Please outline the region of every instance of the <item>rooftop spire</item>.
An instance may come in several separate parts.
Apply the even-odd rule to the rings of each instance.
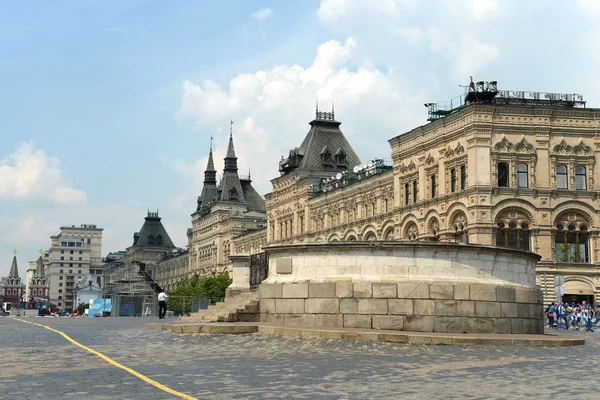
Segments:
[[[206,173],[209,172],[216,172],[214,165],[213,156],[212,145],[213,141],[213,137],[211,135],[210,140],[210,145],[209,156],[206,169],[205,172],[205,182],[206,182],[208,178]]]
[[[18,270],[16,255],[17,254],[17,250],[15,249],[13,252],[13,258],[10,271],[9,274],[8,278],[17,278],[19,277]]]
[[[225,167],[227,170],[227,160],[230,159],[237,161],[237,158],[235,154],[234,146],[233,143],[232,130],[233,124],[233,120],[231,120],[230,125],[230,134],[228,147],[225,159]],[[237,163],[236,161],[234,169],[237,169]]]
[[[34,272],[34,277],[37,278],[45,278],[44,267],[43,262],[42,255],[41,253],[39,257],[37,260],[36,270]]]

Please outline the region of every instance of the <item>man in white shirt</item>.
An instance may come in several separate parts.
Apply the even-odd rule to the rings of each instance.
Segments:
[[[164,319],[166,314],[167,305],[166,304],[168,298],[167,294],[162,291],[158,294],[159,308],[159,319]]]

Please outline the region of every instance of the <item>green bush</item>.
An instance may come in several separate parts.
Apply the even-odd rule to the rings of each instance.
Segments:
[[[193,298],[211,298],[211,304],[222,301],[225,296],[226,288],[232,283],[232,279],[226,274],[220,275],[212,276],[201,278],[197,275],[187,278],[182,279],[177,285],[176,289],[167,293],[169,297],[168,302],[168,309],[175,311],[178,315],[184,308],[183,302],[185,301],[185,313],[191,313],[192,301]]]

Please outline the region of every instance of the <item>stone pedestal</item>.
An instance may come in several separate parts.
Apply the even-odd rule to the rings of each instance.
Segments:
[[[265,248],[269,255],[269,278],[259,286],[260,321],[305,326],[343,327],[453,333],[543,333],[543,309],[541,292],[535,285],[535,265],[539,258],[536,254],[487,246],[437,243],[391,242],[322,242],[272,246]]]
[[[242,292],[249,291],[250,289],[250,255],[246,254],[235,254],[228,256],[232,264],[232,284],[226,289],[226,297],[234,296]]]

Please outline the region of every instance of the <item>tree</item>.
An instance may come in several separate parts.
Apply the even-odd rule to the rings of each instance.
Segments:
[[[84,315],[86,309],[89,309],[89,303],[79,303],[76,309],[79,313],[79,315]]]
[[[168,303],[168,308],[176,312],[183,310],[185,301],[185,313],[191,313],[192,301],[193,298],[210,298],[212,304],[223,300],[227,287],[232,283],[232,279],[227,274],[223,274],[201,278],[196,274],[190,277],[182,279],[177,285],[176,289],[167,293],[169,296]]]

